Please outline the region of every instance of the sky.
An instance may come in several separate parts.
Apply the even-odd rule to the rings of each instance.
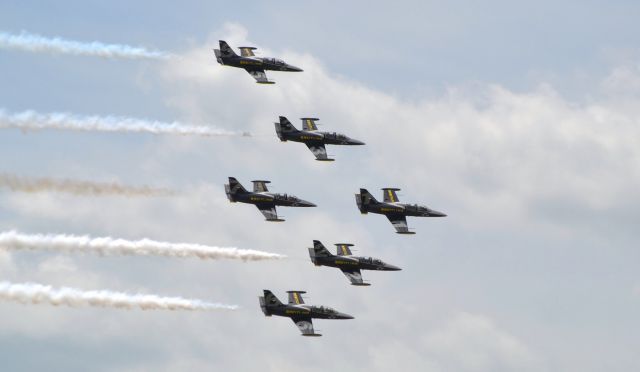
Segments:
[[[137,118],[252,132],[252,137],[212,137],[68,131],[0,129],[0,173],[172,189],[176,194],[147,197],[129,196],[71,195],[57,192],[25,193],[0,188],[0,231],[102,236],[253,249],[288,255],[286,260],[252,262],[0,250],[0,280],[193,298],[241,306],[229,312],[181,312],[0,303],[0,355],[7,370],[100,371],[264,370],[275,371],[367,370],[446,371],[638,371],[640,284],[637,222],[640,218],[640,51],[638,43],[640,4],[631,1],[491,2],[227,2],[71,1],[61,2],[6,1],[0,4],[0,32],[25,32],[80,41],[124,44],[172,53],[168,60],[118,59],[0,49],[0,107],[8,112],[36,111]],[[355,316],[355,320],[313,322],[324,337],[304,339],[289,319],[263,316],[257,299],[266,288],[284,300],[287,289],[306,290],[306,303],[330,306]],[[306,250],[315,238],[328,245],[351,241],[358,254],[377,257],[404,269],[396,273],[363,272],[371,287],[353,287],[338,270],[312,266]],[[400,200],[424,204],[449,215],[443,219],[408,218],[417,235],[398,236],[384,216],[359,214],[353,196],[361,186],[381,197],[380,187],[401,187]],[[268,179],[273,191],[290,193],[319,205],[312,209],[279,208],[287,222],[268,224],[253,206],[228,203],[222,186],[231,175],[248,187],[252,179]],[[320,117],[321,129],[342,132],[368,144],[354,148],[329,147],[334,163],[316,162],[304,145],[277,140],[272,124],[282,114],[299,127],[299,117]],[[234,47],[256,45],[259,55],[278,57],[305,70],[301,73],[267,73],[276,85],[258,85],[244,71],[217,65],[212,50],[222,38]]]

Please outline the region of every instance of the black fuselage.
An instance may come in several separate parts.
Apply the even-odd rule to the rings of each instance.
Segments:
[[[291,141],[305,143],[319,143],[327,145],[364,145],[364,142],[353,139],[341,134],[334,132],[306,131],[304,130],[300,130],[293,132],[287,132],[277,131],[277,134],[281,141]]]
[[[266,305],[264,308],[265,315],[270,316],[272,315],[293,318],[304,318],[327,319],[353,319],[353,316],[333,310],[332,308],[321,306],[315,306],[303,304],[298,305],[286,304],[281,304],[277,305]]]
[[[237,192],[232,194],[228,193],[229,201],[261,205],[267,204],[270,205],[296,207],[315,207],[316,205],[310,202],[298,198],[292,195],[271,193],[267,192],[256,193],[252,192]]]
[[[417,217],[445,217],[446,214],[431,209],[425,206],[422,206],[415,204],[391,203],[383,202],[378,202],[374,203],[370,203],[362,207],[363,212],[368,212],[387,215],[397,215]]]
[[[218,62],[223,65],[242,68],[248,70],[256,70],[254,71],[263,70],[280,71],[299,72],[303,70],[293,65],[290,65],[281,60],[273,58],[269,58],[252,56],[248,57],[242,56],[232,56],[230,57],[218,57]]]
[[[394,271],[401,270],[399,267],[385,263],[381,260],[368,257],[347,256],[333,255],[329,257],[312,256],[313,263],[317,266],[326,266],[349,270],[350,269],[370,270],[389,271]]]

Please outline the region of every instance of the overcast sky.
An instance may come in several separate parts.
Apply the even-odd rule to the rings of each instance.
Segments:
[[[15,230],[25,233],[60,233],[193,243],[263,250],[289,255],[285,261],[253,262],[0,251],[0,280],[189,297],[242,306],[235,312],[172,312],[0,303],[0,355],[7,370],[102,371],[182,370],[295,371],[356,370],[379,371],[638,371],[640,288],[638,241],[640,166],[640,2],[570,1],[561,2],[464,1],[372,2],[185,2],[71,1],[60,2],[6,1],[0,4],[0,31],[16,33],[23,31],[81,41],[127,44],[176,54],[169,60],[127,60],[0,49],[0,107],[8,111],[67,112],[84,115],[116,115],[253,132],[254,137],[214,138],[122,133],[0,130],[0,173],[34,177],[69,178],[176,189],[178,195],[150,197],[76,196],[50,192],[30,194],[0,189],[0,231]],[[290,319],[262,316],[257,298],[266,287],[284,300],[286,289],[307,290],[307,303],[327,305],[355,316],[355,320],[313,322],[323,338],[302,338]],[[441,219],[408,219],[417,235],[398,236],[384,216],[359,214],[353,196],[361,186],[381,197],[380,187],[400,187],[400,201],[419,202],[449,215]],[[377,257],[404,269],[398,272],[363,272],[371,287],[353,287],[337,269],[312,266],[306,253],[314,238],[330,246],[337,242],[354,242],[358,254]],[[288,221],[268,224],[253,206],[228,203],[222,186],[233,175],[248,187],[252,179],[269,179],[274,191],[291,193],[319,205],[313,209],[278,209]],[[272,124],[282,114],[298,126],[300,116],[319,117],[322,129],[341,132],[368,143],[360,148],[328,147],[336,162],[316,162],[303,144],[278,142]],[[268,73],[276,85],[257,85],[245,71],[218,66],[211,50],[223,38],[233,46],[255,45],[260,55],[279,57],[305,70],[301,73]]]

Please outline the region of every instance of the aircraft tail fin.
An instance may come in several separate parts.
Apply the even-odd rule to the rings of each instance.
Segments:
[[[242,194],[242,193],[246,193],[247,191],[240,183],[237,179],[233,177],[229,177],[229,183],[225,185],[225,191],[229,200],[234,203],[236,200],[235,196],[239,193]]]
[[[317,265],[317,258],[331,257],[332,255],[328,250],[320,241],[314,239],[313,244],[314,242],[314,246],[313,248],[309,248],[309,252],[310,256],[312,262]]]
[[[237,55],[233,50],[227,43],[226,41],[220,39],[219,43],[220,49],[219,48],[220,56],[218,57],[227,58],[232,57],[236,57]],[[216,55],[218,56],[217,52]]]
[[[275,123],[275,127],[278,138],[282,141],[286,141],[286,135],[292,133],[298,132],[298,131],[286,117],[282,116],[279,117],[279,122]]]
[[[284,304],[269,290],[264,289],[266,290],[263,290],[263,295],[264,296],[260,297],[261,301],[261,308],[264,304],[264,308],[269,308],[267,307],[280,305]]]
[[[372,194],[368,192],[368,190],[361,188],[360,193],[355,195],[356,196],[356,200],[358,207],[361,212],[361,213],[366,214],[368,211],[368,206],[372,204],[377,204],[378,202]]]

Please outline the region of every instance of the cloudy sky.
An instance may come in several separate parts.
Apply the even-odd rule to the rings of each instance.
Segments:
[[[12,114],[26,110],[140,118],[251,132],[253,137],[197,137],[124,133],[0,129],[0,174],[71,179],[173,189],[176,195],[134,196],[69,195],[57,192],[23,193],[0,188],[0,230],[27,233],[58,233],[229,246],[286,254],[287,260],[252,262],[56,253],[50,251],[0,252],[0,280],[188,297],[241,306],[230,312],[182,312],[60,307],[0,302],[0,355],[7,370],[126,371],[238,370],[243,371],[405,370],[410,371],[638,371],[640,287],[638,240],[640,165],[640,4],[633,1],[514,2],[493,0],[480,3],[453,1],[350,2],[180,2],[76,1],[56,2],[6,1],[0,4],[0,32],[27,32],[79,41],[126,44],[175,54],[168,60],[132,60],[0,49],[0,108]],[[315,321],[322,338],[302,338],[289,319],[263,317],[256,300],[265,287],[282,297],[288,289],[306,290],[308,303],[324,304],[356,316],[354,321]],[[376,256],[404,269],[393,273],[364,273],[372,287],[352,287],[336,269],[313,267],[306,252],[313,240],[355,243],[358,254]],[[327,149],[338,161],[318,163],[304,145],[278,142],[272,126],[278,116],[318,116],[324,129],[340,131],[366,142],[365,147]],[[383,216],[359,214],[352,195],[362,186],[374,192],[389,186],[400,187],[402,201],[419,202],[449,214],[445,219],[408,219],[415,236],[398,236]],[[319,204],[315,209],[280,209],[286,223],[267,223],[254,207],[227,202],[222,185],[233,175],[248,186],[251,179],[270,179],[273,191],[290,193]],[[280,57],[304,69],[303,73],[269,73],[277,85],[259,86],[244,71],[218,66],[211,50],[222,37],[233,46],[255,45],[261,55]]]

